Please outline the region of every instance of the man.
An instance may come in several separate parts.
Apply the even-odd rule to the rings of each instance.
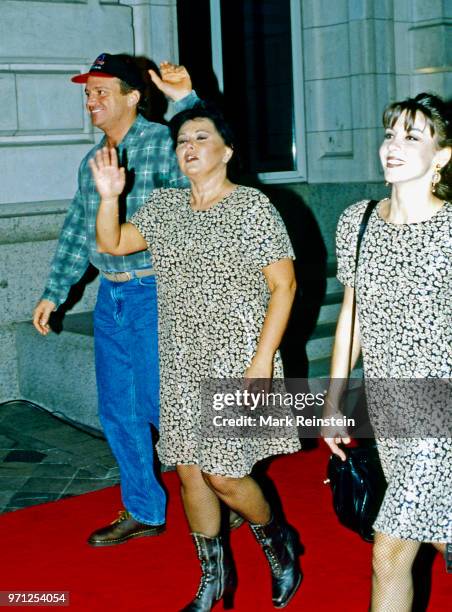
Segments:
[[[158,429],[159,397],[156,285],[150,257],[147,251],[120,257],[97,253],[95,223],[99,199],[87,161],[103,146],[115,147],[127,175],[127,185],[120,214],[127,220],[142,206],[154,188],[180,186],[186,182],[178,167],[167,127],[146,120],[137,112],[144,87],[142,75],[132,56],[102,53],[95,61],[88,73],[74,76],[72,82],[85,84],[86,106],[93,125],[104,131],[104,139],[83,158],[79,170],[77,192],[69,208],[59,240],[44,293],[34,312],[33,325],[44,336],[50,331],[48,323],[50,314],[66,299],[71,286],[81,278],[90,263],[100,270],[100,285],[94,316],[95,360],[100,418],[108,441],[120,468],[122,498],[125,509],[113,523],[92,533],[87,542],[93,546],[116,545],[134,537],[158,535],[165,530],[166,496],[156,476],[153,463],[153,448],[150,423]],[[161,66],[161,79],[153,70],[148,71],[152,80],[160,90],[176,102],[176,111],[192,106],[198,101],[186,69],[164,62]]]

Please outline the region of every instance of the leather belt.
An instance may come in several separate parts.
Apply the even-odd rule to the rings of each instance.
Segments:
[[[115,282],[126,282],[135,278],[140,278],[155,275],[155,271],[151,268],[145,269],[140,269],[124,272],[108,272],[100,271],[101,275],[108,280]]]

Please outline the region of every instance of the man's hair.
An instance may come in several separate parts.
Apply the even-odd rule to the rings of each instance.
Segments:
[[[120,90],[121,94],[126,95],[134,91],[141,91],[137,89],[137,88],[130,85],[124,81],[118,78],[119,82]]]
[[[164,117],[168,107],[167,101],[164,95],[151,80],[148,71],[150,69],[154,70],[161,77],[158,66],[151,60],[143,56],[129,56],[140,71],[143,83],[143,87],[139,89],[140,97],[137,107],[137,112],[149,121],[166,124]],[[125,95],[137,89],[120,79],[119,80],[120,90],[121,94]]]

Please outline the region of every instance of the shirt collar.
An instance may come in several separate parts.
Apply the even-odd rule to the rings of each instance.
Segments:
[[[126,147],[134,142],[138,138],[142,131],[147,125],[149,122],[140,114],[138,114],[135,120],[122,140],[116,148],[120,150]],[[106,137],[105,134],[102,140],[99,145],[99,147],[105,146],[106,142]]]

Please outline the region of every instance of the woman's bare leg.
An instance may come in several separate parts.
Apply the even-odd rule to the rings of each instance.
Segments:
[[[376,532],[373,549],[373,567],[371,612],[410,612],[412,608],[413,596],[413,584],[411,571],[414,560],[422,543],[414,541],[398,539],[380,532]]]
[[[200,533],[210,537],[215,537],[219,534],[221,518],[220,505],[218,497],[206,483],[198,466],[196,465],[177,465],[177,470],[181,483],[181,495],[187,520],[192,532]]]
[[[271,518],[271,512],[270,507],[264,496],[260,487],[257,483],[251,476],[247,476],[240,478],[233,478],[203,473],[204,480],[214,494],[228,506],[237,512],[252,524],[265,524],[269,522]]]

